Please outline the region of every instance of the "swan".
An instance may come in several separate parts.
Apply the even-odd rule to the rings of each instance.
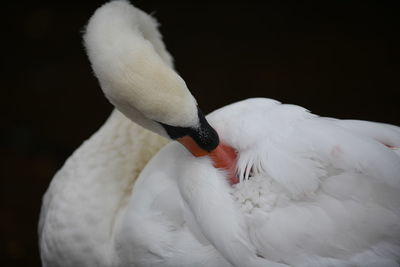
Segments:
[[[298,106],[286,104],[268,98],[253,98],[231,104],[204,116],[182,78],[174,71],[172,58],[165,48],[155,19],[125,1],[112,1],[97,9],[89,21],[84,34],[84,44],[94,72],[106,97],[116,108],[102,127],[76,150],[54,177],[43,199],[39,225],[39,244],[43,266],[272,266],[400,266],[400,127],[380,123],[319,117]]]

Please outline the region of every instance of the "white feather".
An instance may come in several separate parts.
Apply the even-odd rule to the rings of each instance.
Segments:
[[[240,160],[238,172],[243,174],[248,166],[265,166],[252,171],[251,176],[232,188],[225,182],[223,174],[214,169],[208,158],[194,158],[178,144],[171,144],[157,154],[146,167],[136,184],[127,214],[135,214],[137,219],[127,218],[123,219],[131,228],[121,230],[124,235],[138,228],[144,239],[130,237],[129,253],[139,246],[148,249],[156,245],[159,250],[156,264],[152,256],[143,252],[135,254],[135,258],[145,266],[180,266],[180,262],[192,266],[205,266],[196,259],[207,257],[210,262],[222,264],[224,258],[235,266],[253,266],[283,263],[293,266],[371,266],[378,263],[384,266],[396,266],[400,256],[400,204],[399,189],[392,186],[393,180],[378,175],[394,174],[398,165],[387,164],[391,161],[400,162],[399,158],[391,150],[368,137],[345,129],[332,120],[317,117],[298,107],[282,105],[267,99],[250,99],[223,108],[209,115],[208,119],[222,135],[223,141],[238,149]],[[355,146],[363,151],[355,153],[344,146]],[[268,162],[272,157],[283,158],[287,159],[282,162]],[[292,185],[282,173],[287,174],[296,185]],[[371,158],[378,160],[369,167]],[[398,174],[392,177],[395,181],[400,179]],[[387,171],[377,170],[381,168],[392,168]],[[189,262],[185,255],[193,255]],[[377,156],[364,154],[374,153],[376,149]],[[244,163],[251,156],[251,163]],[[163,239],[165,248],[160,248]],[[272,113],[275,119],[268,119]],[[256,254],[265,257],[257,259]],[[338,152],[338,146],[344,147]],[[147,214],[158,214],[151,217]]]

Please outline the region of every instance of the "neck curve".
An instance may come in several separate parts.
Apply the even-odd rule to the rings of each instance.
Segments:
[[[104,93],[110,102],[127,117],[150,130],[165,136],[165,132],[157,126],[156,121],[173,126],[186,127],[193,127],[198,123],[197,110],[197,104],[187,87],[184,81],[173,69],[171,57],[162,42],[155,19],[124,1],[115,1],[106,4],[99,8],[90,19],[84,35],[84,42],[91,65]]]

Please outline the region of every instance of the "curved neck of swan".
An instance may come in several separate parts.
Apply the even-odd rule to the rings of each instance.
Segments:
[[[88,23],[84,37],[84,41],[90,61],[104,93],[111,103],[127,117],[144,127],[163,136],[167,136],[166,131],[156,122],[161,122],[170,126],[191,127],[198,125],[197,106],[196,101],[187,88],[185,82],[173,69],[172,59],[162,43],[161,36],[157,29],[157,23],[152,17],[122,1],[114,1],[98,9]]]

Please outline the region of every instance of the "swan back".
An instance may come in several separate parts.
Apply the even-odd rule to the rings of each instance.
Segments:
[[[206,158],[195,158],[177,144],[172,143],[159,152],[146,167],[140,176],[126,214],[122,233],[131,233],[118,236],[117,242],[123,242],[126,255],[134,253],[136,262],[142,261],[154,266],[177,266],[186,255],[197,255],[190,258],[194,263],[204,250],[216,250],[233,266],[271,266],[283,262],[292,266],[392,266],[400,257],[400,200],[398,192],[400,185],[400,159],[395,150],[382,144],[380,139],[394,146],[400,146],[399,127],[370,122],[363,123],[319,117],[298,106],[282,104],[271,99],[247,99],[224,107],[206,117],[220,134],[223,142],[238,149],[238,173],[243,181],[232,187],[226,182],[224,174],[212,167],[212,163]],[[208,258],[216,260],[219,258],[209,253]],[[255,255],[263,255],[263,260]]]

